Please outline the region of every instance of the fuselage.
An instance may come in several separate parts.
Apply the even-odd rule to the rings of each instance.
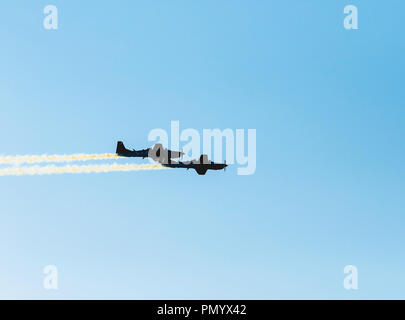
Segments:
[[[189,163],[177,162],[173,162],[165,164],[162,164],[163,166],[171,168],[179,168],[194,169],[200,175],[204,175],[207,171],[208,170],[221,170],[226,168],[228,166],[225,164],[215,163],[211,161],[210,163],[195,163],[191,162]]]

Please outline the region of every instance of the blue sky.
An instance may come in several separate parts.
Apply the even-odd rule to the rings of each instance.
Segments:
[[[73,298],[190,299],[198,298],[315,299],[405,298],[404,217],[404,177],[405,93],[403,89],[404,59],[404,1],[317,0],[135,1],[5,1],[0,3],[0,154],[57,154],[114,152],[116,140],[122,140],[131,148],[148,148],[147,134],[154,128],[170,129],[170,120],[180,120],[180,128],[257,129],[257,170],[253,176],[237,176],[235,167],[201,176],[191,171],[174,170],[147,172],[21,177],[0,177],[0,298],[69,299]],[[343,288],[343,267],[350,264],[358,267],[360,289],[350,292]],[[343,28],[343,8],[350,3],[359,8],[359,30],[348,31]],[[44,265],[57,265],[59,273],[59,290],[53,291],[42,288]],[[59,13],[59,29],[51,31],[43,29],[43,8],[49,4],[57,5]]]

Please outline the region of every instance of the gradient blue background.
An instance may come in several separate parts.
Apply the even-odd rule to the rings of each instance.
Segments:
[[[257,299],[304,298],[312,299],[405,298],[404,217],[404,179],[405,93],[403,84],[405,39],[404,1],[316,0],[261,1],[257,0],[195,1],[178,0],[108,1],[6,1],[0,3],[0,154],[57,154],[114,152],[116,140],[122,139],[130,148],[148,147],[147,134],[154,128],[170,129],[170,120],[180,120],[180,128],[257,129],[257,170],[253,176],[237,176],[235,166],[224,172],[212,172],[200,177],[193,171],[169,170],[162,172],[145,172],[0,178],[0,298],[36,298],[40,299],[83,298],[253,298]],[[353,3],[359,8],[359,31],[346,31],[343,26],[343,7]],[[59,271],[59,291],[47,291],[42,286],[44,265],[55,264]],[[51,32],[43,28],[43,8],[50,3],[59,8],[59,29]],[[344,265],[356,265],[359,272],[359,290],[350,292],[343,288]]]

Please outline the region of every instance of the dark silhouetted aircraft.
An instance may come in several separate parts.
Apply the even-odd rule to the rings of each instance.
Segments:
[[[200,158],[189,162],[179,162],[171,161],[170,158],[168,163],[160,163],[164,166],[172,168],[179,168],[194,169],[200,175],[205,175],[208,169],[209,170],[221,170],[226,168],[227,164],[226,163],[222,164],[213,162],[208,160],[208,156],[206,155],[201,155]]]
[[[162,144],[156,144],[151,148],[140,150],[134,150],[136,149],[130,150],[126,149],[122,141],[117,141],[116,155],[124,157],[139,157],[144,158],[149,157],[158,162],[162,163],[166,163],[170,162],[171,158],[181,158],[184,154],[183,152],[173,151],[164,148]]]

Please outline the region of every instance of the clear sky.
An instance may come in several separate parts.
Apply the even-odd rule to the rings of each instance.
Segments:
[[[193,299],[198,298],[312,299],[405,298],[404,216],[405,192],[405,92],[403,87],[405,38],[404,1],[316,0],[227,0],[45,1],[2,0],[0,4],[0,155],[57,154],[114,152],[116,140],[123,140],[129,148],[149,148],[148,133],[155,128],[170,129],[170,120],[180,120],[180,128],[257,129],[257,168],[254,175],[238,176],[235,167],[201,176],[192,171],[174,170],[146,172],[10,177],[0,177],[0,298],[70,299],[75,298]],[[357,5],[359,12],[359,29],[348,31],[343,28],[343,8],[349,4]],[[58,290],[45,290],[42,285],[45,265],[56,265],[59,273]],[[59,30],[45,30],[43,8],[49,4],[57,5],[59,15]],[[343,267],[354,264],[358,269],[358,291],[345,291]],[[137,158],[130,163],[143,163]]]

